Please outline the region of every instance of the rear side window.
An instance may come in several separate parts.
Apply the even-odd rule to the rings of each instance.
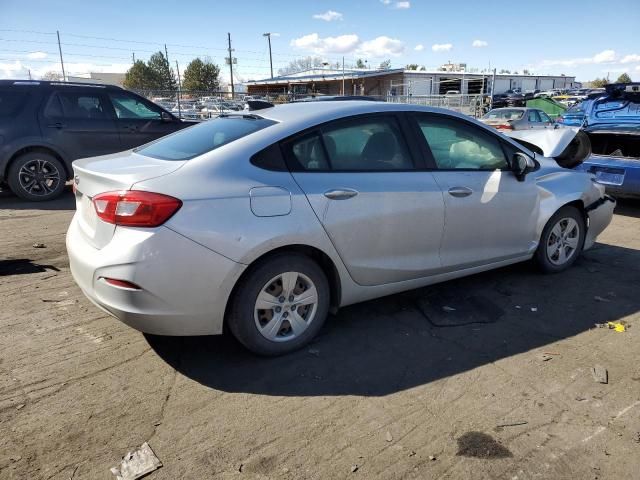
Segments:
[[[71,119],[106,119],[111,117],[105,103],[104,99],[101,95],[71,91],[62,91],[53,94],[49,99],[45,107],[44,114],[47,117],[63,117]]]
[[[135,150],[139,154],[163,160],[188,160],[213,150],[269,126],[273,125],[275,121],[259,118],[229,117],[221,117],[216,119],[204,122],[162,138]]]
[[[10,117],[17,114],[25,104],[29,94],[26,92],[15,91],[15,90],[4,89],[0,91],[0,118]]]

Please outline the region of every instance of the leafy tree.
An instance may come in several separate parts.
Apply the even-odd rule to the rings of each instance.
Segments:
[[[356,64],[356,68],[361,69],[367,68],[365,63],[362,59],[358,58]]]
[[[380,63],[379,68],[381,70],[386,70],[390,69],[391,65],[391,60],[389,59],[386,60]]]
[[[602,88],[606,86],[609,82],[606,78],[602,78],[602,79],[597,78],[590,82],[589,82],[592,88]]]
[[[423,65],[424,66],[420,66],[419,70],[422,71],[426,71],[426,67]]]
[[[174,72],[170,67],[168,60],[162,52],[158,51],[152,55],[147,63],[148,68],[153,72],[159,83],[158,88],[162,90],[176,90],[177,86],[176,78]]]
[[[214,91],[219,89],[220,85],[220,68],[208,59],[203,60],[198,57],[189,63],[184,72],[182,84],[183,89],[189,91]]]
[[[632,81],[630,77],[627,73],[622,73],[618,78],[616,81],[616,83],[623,83],[628,84],[626,83],[631,83]]]
[[[278,70],[278,75],[285,75],[315,68],[319,68],[323,67],[323,59],[320,57],[315,57],[310,56],[301,58],[291,61],[287,67],[282,68]]]
[[[511,73],[510,70],[502,69],[497,73],[504,74],[509,74]]]
[[[126,88],[136,90],[153,90],[162,88],[160,80],[155,72],[142,60],[137,60],[133,65],[126,73],[123,85]]]
[[[404,68],[407,70],[418,70],[419,67],[418,64],[409,64]]]
[[[531,74],[529,70],[527,69],[523,69],[523,72],[521,72],[525,75],[529,75]]]

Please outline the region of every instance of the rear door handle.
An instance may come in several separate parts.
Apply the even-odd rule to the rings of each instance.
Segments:
[[[46,127],[52,128],[56,128],[60,129],[66,127],[66,124],[64,124],[61,122],[57,122],[55,123],[46,125],[48,126]]]
[[[325,192],[324,195],[328,198],[334,200],[343,200],[355,197],[358,193],[357,191],[350,189],[333,189]]]
[[[449,194],[455,197],[465,197],[470,196],[473,192],[473,190],[467,187],[451,187],[448,191]]]

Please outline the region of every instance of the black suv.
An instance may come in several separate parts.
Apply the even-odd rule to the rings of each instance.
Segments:
[[[15,194],[27,200],[38,201],[54,199],[63,191],[65,183],[72,175],[71,162],[79,158],[108,154],[130,149],[193,124],[182,121],[161,107],[130,91],[110,85],[34,81],[18,81],[0,80],[0,182],[6,182]]]

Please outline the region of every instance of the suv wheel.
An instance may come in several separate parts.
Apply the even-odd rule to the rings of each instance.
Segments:
[[[35,151],[27,153],[20,156],[11,164],[8,175],[7,182],[13,193],[22,198],[31,201],[44,201],[53,199],[59,196],[65,187],[66,177],[66,172],[62,163],[52,155],[44,152]]]

